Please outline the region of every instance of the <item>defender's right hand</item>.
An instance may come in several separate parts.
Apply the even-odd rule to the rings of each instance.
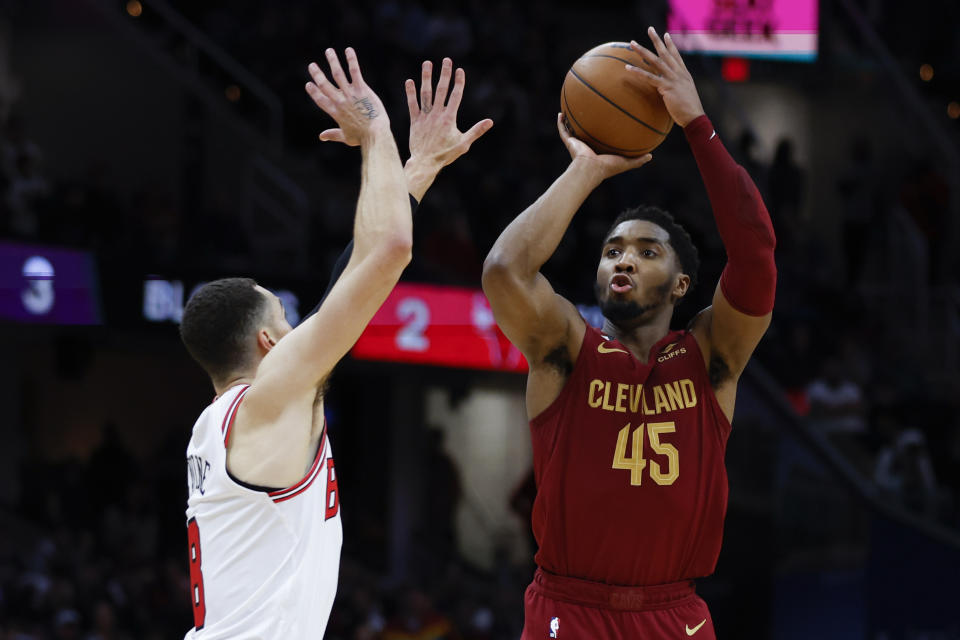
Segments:
[[[633,158],[610,154],[597,154],[586,143],[572,135],[565,125],[563,113],[558,113],[557,125],[560,136],[573,161],[580,161],[595,172],[597,177],[601,181],[613,176],[639,167],[652,160],[652,155],[648,153],[642,156]]]
[[[359,145],[376,132],[389,129],[389,120],[381,100],[365,82],[362,76],[355,51],[349,47],[344,51],[350,77],[346,77],[336,53],[331,47],[324,51],[330,68],[332,83],[316,63],[309,63],[308,70],[313,80],[306,84],[306,90],[317,106],[333,118],[340,127],[326,130],[319,134],[319,140],[341,142],[353,147]]]

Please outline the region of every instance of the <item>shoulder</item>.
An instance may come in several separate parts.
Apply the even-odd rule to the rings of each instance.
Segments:
[[[710,384],[715,390],[730,383],[736,383],[740,374],[732,369],[729,358],[713,344],[711,332],[711,325],[713,317],[713,307],[709,306],[704,309],[693,318],[685,332],[691,336],[691,341],[695,343],[702,357],[702,362],[706,369]]]
[[[242,400],[249,388],[249,385],[237,385],[225,391],[214,399],[201,413],[195,423],[193,431],[195,435],[199,435],[209,429],[222,433],[226,431]]]
[[[580,322],[569,322],[566,337],[542,346],[543,356],[536,360],[529,360],[531,371],[538,370],[550,371],[565,378],[571,374],[584,352],[602,339],[597,330],[592,327],[578,314],[576,319]]]

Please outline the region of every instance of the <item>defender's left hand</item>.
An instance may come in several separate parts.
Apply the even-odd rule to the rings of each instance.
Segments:
[[[634,41],[630,42],[631,49],[640,55],[656,73],[629,65],[628,70],[634,81],[648,83],[656,87],[663,100],[668,111],[676,123],[683,127],[704,113],[694,82],[669,34],[665,34],[662,41],[652,26],[647,31],[655,49],[656,54]]]
[[[410,118],[410,132],[409,145],[411,156],[410,161],[422,162],[434,166],[437,171],[453,162],[467,151],[471,145],[493,126],[492,119],[485,119],[478,122],[464,133],[458,129],[456,120],[465,85],[465,71],[460,67],[454,72],[451,58],[443,58],[435,95],[432,86],[432,62],[423,61],[418,104],[415,81],[411,79],[406,79],[405,88]],[[451,76],[454,75],[454,84],[447,100]]]

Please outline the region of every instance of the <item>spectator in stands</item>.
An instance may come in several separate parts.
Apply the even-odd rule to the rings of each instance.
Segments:
[[[843,214],[842,245],[847,281],[854,284],[859,281],[864,264],[865,250],[868,243],[864,240],[871,236],[871,227],[877,215],[878,177],[873,159],[873,148],[868,138],[862,136],[855,139],[851,147],[848,166],[842,173],[837,183],[837,193],[841,201]]]
[[[93,631],[86,636],[85,640],[124,640],[129,637],[118,630],[113,606],[107,600],[102,600],[95,606],[93,618]]]
[[[396,616],[391,619],[382,635],[382,640],[455,640],[459,637],[452,623],[447,617],[436,611],[430,597],[423,590],[416,588],[411,588],[404,591],[401,595],[400,607]]]
[[[807,393],[811,417],[822,431],[830,433],[863,434],[866,430],[866,422],[864,416],[864,404],[862,390],[846,373],[841,361],[834,356],[827,360],[822,369],[821,375],[808,386]]]
[[[914,428],[908,428],[900,433],[895,440],[878,454],[874,476],[875,481],[880,488],[907,508],[929,517],[938,517],[941,500],[941,493],[938,487],[925,438],[922,432]]]
[[[777,145],[768,180],[768,201],[771,217],[778,232],[778,248],[784,248],[784,243],[801,237],[802,225],[801,215],[804,197],[805,181],[805,174],[794,159],[794,144],[789,138],[782,138]]]
[[[9,179],[6,196],[6,205],[9,211],[9,227],[14,236],[33,240],[39,236],[41,229],[41,216],[44,205],[51,192],[50,183],[40,171],[40,156],[21,149],[13,159],[13,166]]]
[[[870,448],[870,436],[868,429],[866,403],[861,386],[855,382],[854,375],[838,354],[827,359],[822,368],[821,375],[808,385],[806,394],[809,408],[809,418],[814,426],[829,437],[831,441],[861,473],[869,474],[873,464]]]

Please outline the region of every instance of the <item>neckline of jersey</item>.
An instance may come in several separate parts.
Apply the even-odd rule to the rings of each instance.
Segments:
[[[670,330],[660,339],[652,345],[649,352],[646,361],[642,360],[633,353],[628,346],[617,338],[612,337],[600,330],[600,336],[607,341],[615,342],[621,345],[633,359],[637,361],[642,366],[650,367],[659,348],[668,341],[671,337],[678,336],[684,336],[685,330]]]

